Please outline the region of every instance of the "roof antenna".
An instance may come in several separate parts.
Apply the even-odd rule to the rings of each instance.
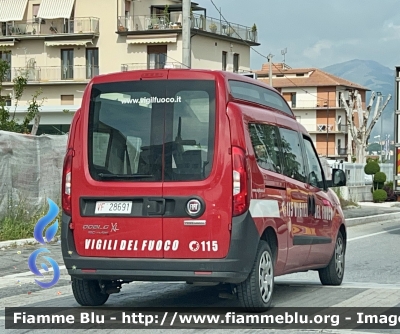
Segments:
[[[286,48],[282,50],[281,49],[281,53],[283,56],[283,70],[285,70],[285,56],[287,52],[287,48]]]

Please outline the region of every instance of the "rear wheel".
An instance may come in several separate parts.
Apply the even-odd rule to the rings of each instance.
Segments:
[[[238,297],[243,307],[250,311],[258,312],[262,312],[269,308],[271,304],[274,286],[274,266],[273,257],[269,244],[263,240],[260,240],[256,256],[252,270],[246,280],[238,285],[237,288]]]
[[[72,288],[74,296],[76,300],[80,305],[85,306],[99,306],[104,304],[109,298],[109,294],[102,293],[98,280],[81,280],[74,278],[72,280]]]
[[[343,281],[345,265],[345,246],[344,239],[341,232],[339,231],[333,255],[327,267],[319,270],[319,274],[320,280],[323,285],[340,285]]]

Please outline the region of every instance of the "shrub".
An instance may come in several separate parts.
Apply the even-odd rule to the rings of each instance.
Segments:
[[[386,191],[382,189],[378,189],[373,192],[373,201],[377,203],[386,201],[387,197],[387,195]]]
[[[393,190],[393,181],[390,181],[386,183],[385,186],[386,186]]]
[[[387,193],[387,197],[386,201],[395,201],[397,200],[397,196],[395,194],[393,190],[393,183],[392,181],[387,183],[383,186],[383,190]]]
[[[0,241],[32,238],[34,229],[39,219],[45,216],[48,211],[48,206],[47,202],[43,202],[37,207],[30,206],[28,199],[21,198],[17,203],[13,200],[11,195],[8,196],[8,206],[5,213],[5,216],[0,217]],[[61,229],[61,223],[60,225],[62,211],[60,211],[57,217],[59,224],[59,228],[57,235],[60,233]]]
[[[385,182],[387,177],[386,177],[385,173],[381,172],[377,172],[374,176],[374,182],[379,183],[383,183]]]
[[[370,161],[365,165],[364,170],[365,174],[369,175],[373,175],[379,172],[380,171],[380,167],[378,163],[375,161]]]

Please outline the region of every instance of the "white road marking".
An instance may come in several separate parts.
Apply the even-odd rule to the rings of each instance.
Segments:
[[[296,286],[318,288],[318,287],[326,289],[326,288],[337,289],[366,289],[389,290],[400,290],[400,284],[393,284],[387,283],[383,284],[379,283],[361,282],[344,282],[339,286],[326,286],[322,285],[319,281],[301,280],[293,280],[293,278],[287,280],[279,277],[275,279],[275,285],[283,285]]]
[[[394,229],[373,233],[361,236],[348,239],[347,241],[352,241],[361,239],[366,238],[377,235],[387,233],[394,231],[400,230],[400,228],[396,228]]]

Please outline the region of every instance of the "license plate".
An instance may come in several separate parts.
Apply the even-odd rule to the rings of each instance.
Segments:
[[[132,209],[132,202],[130,201],[97,201],[96,204],[95,210],[95,214],[130,214]]]

